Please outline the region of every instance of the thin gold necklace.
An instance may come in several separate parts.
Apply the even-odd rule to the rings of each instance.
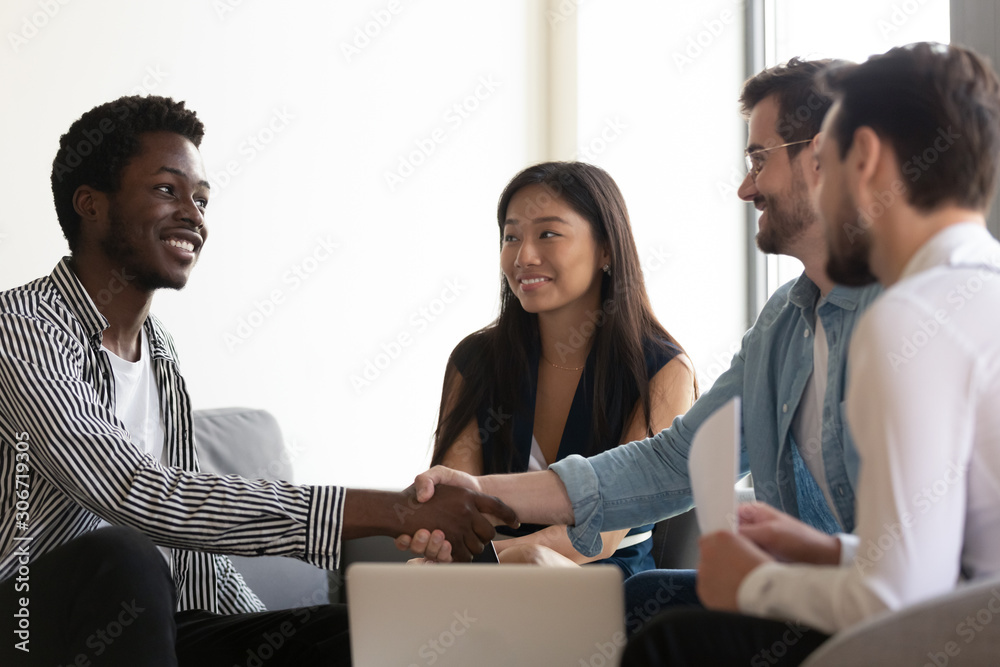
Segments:
[[[548,364],[557,369],[565,371],[570,371],[577,372],[582,370],[586,367],[565,367],[557,365],[547,359],[543,355],[542,357]]]

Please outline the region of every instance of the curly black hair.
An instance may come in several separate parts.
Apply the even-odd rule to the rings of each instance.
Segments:
[[[51,178],[53,197],[59,223],[73,253],[78,243],[81,219],[74,209],[73,198],[78,186],[87,185],[103,192],[112,193],[119,191],[122,169],[140,152],[140,135],[150,132],[164,131],[178,133],[199,147],[204,133],[204,127],[194,111],[186,109],[184,101],[176,102],[170,98],[149,95],[124,97],[98,106],[83,114],[60,139],[60,146],[53,163]]]

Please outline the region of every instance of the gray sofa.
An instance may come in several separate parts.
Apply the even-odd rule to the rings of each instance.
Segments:
[[[236,474],[246,478],[294,481],[291,463],[278,423],[271,414],[263,410],[243,408],[225,408],[195,411],[193,417],[196,443],[203,470],[221,474]],[[247,583],[270,610],[325,604],[339,599],[339,590],[330,591],[331,580],[336,587],[338,579],[326,571],[304,562],[284,557],[251,557],[231,556],[232,561]]]
[[[906,609],[879,615],[834,636],[804,663],[802,667],[856,667],[927,666],[940,667],[969,666],[982,667],[1000,665],[1000,577],[994,577],[950,592]]]

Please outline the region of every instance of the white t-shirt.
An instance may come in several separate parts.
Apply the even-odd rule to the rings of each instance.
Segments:
[[[119,357],[105,348],[113,371],[116,404],[115,415],[126,426],[132,445],[151,456],[156,462],[164,462],[164,431],[159,402],[159,394],[153,371],[147,334],[144,328],[141,333],[141,346],[140,359],[136,362],[130,362]],[[169,563],[171,553],[167,547],[159,547]],[[103,520],[99,527],[110,525]]]
[[[842,536],[842,567],[771,563],[756,568],[743,582],[738,593],[739,608],[746,613],[778,619],[795,620],[830,634],[884,610],[908,606],[954,589],[962,575],[974,579],[1000,574],[1000,334],[1000,246],[981,225],[969,223],[947,227],[922,246],[908,263],[899,281],[885,292],[862,317],[853,336],[848,359],[847,418],[862,462],[856,503],[857,519],[856,536]]]
[[[822,437],[822,420],[824,399],[827,387],[829,351],[827,337],[821,320],[817,315],[815,323],[813,358],[813,370],[806,385],[792,425],[793,431],[799,452],[807,468],[823,493],[831,513],[835,517],[839,516],[836,507],[832,500],[823,460]],[[815,309],[818,309],[826,302],[821,298]]]

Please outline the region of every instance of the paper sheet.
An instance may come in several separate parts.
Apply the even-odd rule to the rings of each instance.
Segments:
[[[723,530],[735,532],[737,525],[737,494],[735,488],[739,462],[741,409],[739,397],[734,397],[705,420],[695,435],[689,456],[689,472],[698,522],[702,534]]]

